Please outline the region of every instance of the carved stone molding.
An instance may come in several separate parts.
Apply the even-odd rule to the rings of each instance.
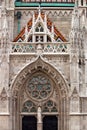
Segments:
[[[52,16],[50,17],[55,16],[53,17],[62,16],[67,16],[65,17],[69,16],[72,16],[72,10],[59,10],[55,11],[51,11],[47,12],[48,16]]]
[[[32,15],[32,11],[28,10],[20,10],[22,15],[23,16],[31,16],[32,18],[33,13]],[[19,11],[19,10],[15,10],[15,14]]]
[[[31,76],[32,73],[39,71],[41,71],[45,73],[51,77],[54,81],[58,87],[59,90],[62,96],[68,95],[67,94],[67,93],[69,89],[67,83],[63,77],[63,75],[61,75],[59,71],[54,67],[48,63],[44,61],[42,57],[38,57],[34,62],[26,66],[16,77],[11,87],[12,91],[14,94],[14,96],[17,96],[19,91],[20,91],[22,86],[29,76]]]

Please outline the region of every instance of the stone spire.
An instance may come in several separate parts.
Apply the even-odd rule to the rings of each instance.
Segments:
[[[0,34],[0,39],[1,43],[7,44],[6,43],[8,42],[9,38],[8,24],[6,13],[6,8],[4,4],[3,4],[1,8],[1,19],[0,17],[1,21],[1,25]]]
[[[27,43],[28,38],[27,40],[28,34],[28,28],[26,24],[25,31],[25,40]]]
[[[79,6],[78,5],[78,0],[75,0],[75,7]]]
[[[3,31],[2,35],[3,33],[4,38],[8,38],[8,26],[7,17],[5,15],[5,18],[3,22],[2,33]]]
[[[1,89],[6,88],[7,89],[9,85],[9,51],[10,47],[9,40],[9,36],[8,23],[7,18],[6,14],[7,16],[6,12],[6,8],[3,3],[3,6],[1,8],[1,23],[0,38],[0,77],[1,81],[0,79],[0,85]]]
[[[84,43],[85,36],[84,38],[85,34],[85,24],[86,18],[85,7],[84,5],[80,5],[80,3],[76,6],[75,7],[72,14],[72,23],[70,35],[71,47],[71,54],[70,58],[71,62],[71,71],[70,69],[71,77],[71,85],[73,89],[75,86],[78,91],[78,93],[80,89],[86,90],[85,88],[83,89],[84,83],[84,78],[81,77],[84,77],[85,73],[85,63],[84,48],[85,50],[84,45],[85,41]],[[81,92],[85,94],[85,93],[81,91],[80,93],[81,95]],[[79,6],[83,6],[83,8],[81,7]],[[77,1],[80,2],[82,1]],[[71,76],[73,75],[74,77]],[[83,1],[84,3],[84,0]]]
[[[78,46],[78,42],[79,40],[78,39],[80,26],[79,17],[79,11],[78,4],[77,3],[75,7],[74,8],[74,9],[72,13],[72,17],[71,30],[70,34],[71,48],[70,63],[71,63],[70,66],[70,76],[71,88],[72,92],[76,86],[76,88],[79,92],[79,79],[78,72],[79,74],[78,60],[78,56],[79,54],[78,49],[79,51]]]
[[[9,32],[8,32],[8,23],[7,23],[7,19],[4,19],[3,23],[2,30],[1,30],[1,37],[0,37],[1,45],[2,47],[5,47],[6,50],[8,48],[8,43],[9,43]],[[4,48],[3,49],[4,49]]]
[[[75,6],[75,7],[72,13],[72,29],[74,30],[78,30],[79,28],[79,15],[78,6]]]

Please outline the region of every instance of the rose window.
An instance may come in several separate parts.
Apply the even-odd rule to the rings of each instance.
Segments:
[[[52,91],[52,89],[50,81],[48,78],[42,75],[35,75],[35,77],[34,75],[28,83],[28,87],[27,85],[29,96],[35,99],[42,100],[40,99],[44,99],[48,97],[49,97]]]

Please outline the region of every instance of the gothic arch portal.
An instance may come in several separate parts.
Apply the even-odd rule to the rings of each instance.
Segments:
[[[12,108],[11,113],[12,113],[11,118],[13,122],[12,123],[12,130],[22,130],[22,124],[23,118],[25,115],[29,116],[35,116],[37,120],[37,130],[42,129],[43,130],[43,128],[41,124],[43,124],[43,120],[44,116],[49,115],[53,115],[57,117],[58,121],[58,130],[63,130],[67,129],[68,130],[69,123],[68,120],[68,115],[69,109],[68,105],[69,105],[68,101],[68,97],[69,89],[67,83],[63,77],[58,71],[58,70],[48,63],[43,60],[43,58],[39,57],[37,59],[30,64],[25,67],[22,70],[17,76],[14,81],[11,87],[11,101],[10,108]]]

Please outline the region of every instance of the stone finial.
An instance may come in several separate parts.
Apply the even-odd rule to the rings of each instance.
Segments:
[[[26,24],[25,31],[25,40],[27,43],[28,32],[28,28]]]
[[[40,18],[41,14],[41,9],[42,9],[39,3],[38,11],[38,15]]]
[[[40,4],[38,8],[38,13],[41,14],[41,9]]]
[[[79,13],[78,8],[76,8],[73,10],[72,17],[72,29],[77,30],[79,29]]]
[[[33,10],[33,24],[35,21],[35,14]]]
[[[8,27],[7,18],[5,17],[3,24],[3,25],[2,29],[6,29],[7,31]]]
[[[75,7],[79,6],[78,5],[78,0],[75,0]]]
[[[45,17],[44,21],[45,21],[47,27],[47,15],[45,11]]]
[[[9,38],[8,25],[7,19],[5,15],[5,19],[3,21],[2,30],[1,39],[4,40],[3,43],[5,41],[6,43]]]

